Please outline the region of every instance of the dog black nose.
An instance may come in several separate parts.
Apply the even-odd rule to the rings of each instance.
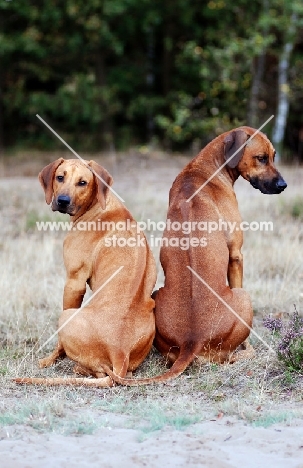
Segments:
[[[67,207],[65,206],[69,205],[71,200],[69,196],[64,195],[60,195],[59,197],[58,195],[57,201],[58,205],[62,206],[63,207]]]
[[[280,190],[282,191],[283,190],[287,187],[287,183],[283,180],[285,179],[280,178],[282,179],[278,179],[278,181],[276,183],[276,187]]]

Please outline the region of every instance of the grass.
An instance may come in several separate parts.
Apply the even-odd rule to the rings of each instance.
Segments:
[[[303,197],[300,195],[298,195],[283,203],[281,205],[281,211],[285,216],[285,213],[290,215],[293,219],[297,219],[301,221],[303,220]]]
[[[142,434],[140,440],[143,440],[145,436],[169,426],[178,430],[182,430],[195,423],[201,421],[201,417],[188,411],[188,408],[180,407],[180,412],[176,414],[174,405],[167,401],[163,402],[154,400],[149,398],[141,398],[135,401],[127,401],[122,397],[118,397],[118,398],[108,401],[95,402],[94,407],[100,408],[105,411],[126,415],[130,417],[129,427],[135,428],[140,430]]]
[[[17,375],[46,376],[71,375],[73,365],[67,358],[49,369],[39,370],[35,351],[56,329],[61,308],[65,274],[62,257],[62,245],[65,234],[60,232],[37,232],[34,225],[37,220],[58,220],[45,203],[42,191],[37,178],[20,178],[17,184],[11,179],[0,179],[0,213],[2,221],[0,228],[0,289],[1,304],[0,309],[0,425],[27,425],[39,431],[50,431],[78,435],[92,432],[99,428],[113,424],[116,416],[124,418],[116,423],[138,428],[142,438],[166,427],[182,429],[195,423],[218,417],[219,414],[241,418],[248,423],[267,427],[278,422],[287,423],[301,413],[299,409],[302,402],[302,379],[300,375],[290,375],[255,337],[250,338],[257,351],[255,360],[223,365],[193,363],[179,378],[165,384],[142,387],[116,387],[108,389],[90,389],[62,387],[18,387],[10,380]],[[301,215],[293,215],[300,208],[301,184],[303,169],[283,168],[282,172],[289,185],[285,193],[278,196],[265,196],[255,190],[244,180],[237,181],[237,196],[244,221],[273,221],[274,232],[246,232],[244,244],[244,287],[251,295],[255,313],[254,328],[269,343],[272,335],[262,326],[262,318],[269,313],[284,313],[293,311],[293,303],[302,313],[303,287],[303,264],[301,257],[303,238]],[[102,162],[115,177],[115,188],[127,201],[127,206],[137,219],[165,220],[169,189],[175,177],[186,162],[185,158],[143,157],[130,154],[127,158],[112,160],[108,155]],[[166,370],[166,360],[153,350],[137,371],[136,376],[158,375]],[[39,168],[38,157],[35,163],[36,174],[46,162],[52,161],[52,156],[44,154]],[[159,261],[159,252],[154,250],[159,272],[158,287],[164,281]],[[44,357],[55,343],[51,343],[39,355]]]
[[[26,213],[25,224],[24,228],[26,232],[30,231],[34,231],[36,228],[36,223],[39,222],[58,222],[62,221],[63,222],[67,221],[67,219],[66,215],[62,215],[57,213],[50,213],[46,215],[46,214],[41,216],[36,210],[32,210]]]
[[[24,403],[15,405],[10,411],[4,411],[0,416],[0,426],[21,425],[29,426],[39,432],[53,432],[65,435],[77,435],[92,434],[99,428],[104,426],[104,421],[94,419],[90,414],[80,415],[75,414],[71,416],[70,412],[66,410],[60,400],[53,402],[43,401],[39,403],[32,402],[25,404]]]
[[[270,414],[260,418],[253,422],[254,427],[262,427],[266,428],[279,423],[286,423],[290,424],[293,419],[298,418],[298,413],[290,412],[280,412],[282,413],[272,415]],[[302,417],[302,413],[300,416]]]

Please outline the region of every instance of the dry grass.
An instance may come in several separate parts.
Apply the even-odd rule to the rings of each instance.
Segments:
[[[197,361],[179,378],[165,384],[142,387],[102,389],[18,387],[10,381],[15,375],[69,375],[72,371],[72,364],[67,358],[50,369],[38,370],[35,350],[55,331],[61,306],[65,274],[62,259],[62,244],[65,233],[39,233],[34,228],[36,220],[57,219],[44,202],[43,194],[36,177],[8,178],[0,179],[0,210],[1,214],[0,243],[1,280],[0,285],[0,393],[2,398],[0,424],[27,424],[38,430],[54,430],[64,433],[88,433],[101,425],[112,423],[115,413],[128,415],[127,423],[142,428],[142,435],[168,425],[180,428],[199,420],[226,415],[235,415],[248,421],[265,426],[280,421],[288,421],[301,414],[302,384],[300,376],[289,374],[271,354],[253,336],[252,341],[258,353],[254,361],[245,361],[230,365],[200,365]],[[292,312],[294,303],[298,310],[302,310],[303,291],[302,232],[303,198],[301,186],[303,169],[284,168],[283,173],[290,187],[281,196],[265,196],[255,190],[242,180],[236,183],[239,204],[243,219],[247,221],[257,220],[274,221],[274,232],[246,232],[243,252],[245,260],[245,287],[251,294],[255,312],[255,330],[271,344],[272,336],[261,326],[262,317],[269,312]],[[161,154],[145,155],[129,153],[123,157],[107,155],[100,160],[115,177],[115,189],[126,199],[126,203],[137,219],[165,220],[169,189],[174,178],[187,161],[185,157],[171,157]],[[154,350],[137,371],[138,376],[160,375],[166,368],[165,360]],[[54,156],[45,154],[30,164],[28,172],[38,172],[44,164],[52,160]],[[18,176],[17,170],[13,171],[10,163],[6,174]],[[158,286],[164,280],[159,264]],[[54,345],[50,344],[41,354],[45,355]],[[24,175],[25,163],[20,164]],[[158,261],[158,252],[154,251],[155,256]],[[104,420],[104,411],[109,415]]]

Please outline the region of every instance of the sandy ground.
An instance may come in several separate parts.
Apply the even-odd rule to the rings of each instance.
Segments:
[[[143,441],[139,440],[138,430],[121,428],[125,423],[125,418],[115,416],[110,425],[98,431],[93,435],[85,435],[80,437],[62,436],[52,434],[40,435],[28,428],[19,427],[2,429],[0,433],[0,466],[7,468],[43,468],[98,467],[146,467],[157,468],[165,466],[167,468],[203,466],[213,468],[241,467],[252,468],[262,467],[289,468],[303,468],[303,426],[292,422],[292,428],[281,425],[275,425],[265,429],[251,426],[235,419],[223,417],[216,421],[207,421],[192,426],[187,431],[168,430],[164,429],[149,436]]]

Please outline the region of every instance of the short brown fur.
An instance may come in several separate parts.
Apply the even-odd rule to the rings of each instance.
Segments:
[[[258,132],[251,141],[247,141],[256,131],[249,127],[241,127],[221,135],[208,144],[182,171],[177,177],[170,191],[169,206],[167,217],[171,222],[199,221],[219,223],[219,220],[235,223],[236,228],[232,233],[227,230],[218,230],[209,234],[202,232],[191,232],[189,238],[206,236],[207,247],[191,247],[187,250],[164,245],[161,249],[160,257],[165,276],[165,285],[155,294],[156,334],[154,346],[174,364],[165,374],[149,379],[120,379],[112,375],[115,380],[124,384],[133,385],[164,381],[175,377],[182,373],[195,357],[208,362],[234,362],[241,359],[254,357],[254,350],[247,340],[253,320],[253,312],[249,294],[242,288],[243,266],[243,257],[241,251],[243,240],[243,234],[240,228],[241,218],[233,185],[240,175],[261,191],[268,194],[279,193],[286,188],[286,184],[274,165],[275,150],[265,134]],[[241,322],[233,312],[186,267],[190,266],[245,323]],[[168,239],[175,238],[188,237],[180,231],[165,230],[163,237]],[[206,182],[206,184],[188,203],[187,200]],[[210,180],[213,175],[227,161],[229,162]]]
[[[40,367],[48,367],[55,363],[58,358],[66,355],[77,363],[75,371],[83,375],[96,377],[95,379],[83,378],[20,378],[14,380],[18,383],[53,385],[77,385],[107,387],[113,385],[113,380],[108,375],[106,369],[122,378],[138,367],[150,350],[155,333],[154,302],[151,295],[156,279],[156,271],[155,262],[145,238],[143,247],[105,247],[105,240],[114,235],[128,239],[137,236],[136,223],[129,212],[109,189],[113,181],[108,172],[92,160],[86,164],[76,160],[67,160],[59,159],[42,170],[39,179],[44,189],[47,203],[52,203],[52,209],[70,214],[75,229],[69,232],[64,242],[64,260],[67,276],[63,299],[63,311],[59,320],[59,327],[63,325],[81,306],[87,282],[94,293],[122,265],[123,269],[82,309],[63,327],[58,336],[58,344],[51,355],[39,361]],[[131,221],[131,228],[125,231],[115,230],[77,230],[77,224],[87,222],[126,222]],[[145,236],[140,232],[140,238]]]
[[[155,345],[160,352],[168,357],[171,362],[176,362],[174,369],[179,373],[197,356],[205,360],[215,362],[233,361],[252,356],[252,349],[245,341],[250,333],[249,329],[252,325],[253,313],[249,296],[242,288],[243,268],[243,257],[241,251],[243,240],[243,234],[240,228],[241,219],[233,186],[240,175],[251,182],[264,193],[278,193],[287,186],[274,165],[275,152],[271,143],[263,133],[259,132],[251,141],[247,142],[256,130],[248,127],[242,127],[221,135],[206,146],[183,170],[176,179],[170,192],[168,217],[172,221],[196,221],[217,222],[222,221],[235,223],[236,229],[231,233],[227,230],[216,231],[206,235],[207,247],[193,247],[186,251],[172,247],[161,247],[161,261],[165,275],[165,285],[156,294],[156,330]],[[190,272],[189,265],[247,324],[245,325],[197,278]],[[220,171],[206,186],[188,202],[185,201],[208,180],[246,141],[247,144]],[[189,357],[177,371],[177,361],[185,354]],[[163,236],[185,236],[180,232],[166,231]],[[236,349],[244,342],[248,349],[235,353]],[[202,234],[192,232],[191,236]]]

